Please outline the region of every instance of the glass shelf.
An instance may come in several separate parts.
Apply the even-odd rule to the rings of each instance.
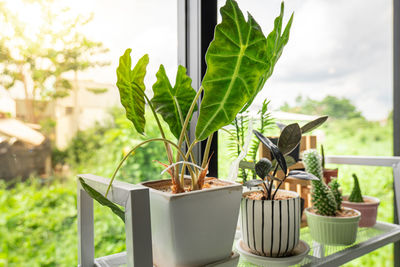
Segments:
[[[400,226],[398,225],[381,222],[377,222],[376,226],[369,228],[359,228],[356,242],[349,246],[340,246],[322,245],[314,241],[311,236],[308,227],[301,229],[300,239],[308,243],[310,250],[309,254],[301,263],[295,266],[338,266],[368,253],[381,247],[396,241],[400,240]],[[246,261],[241,257],[238,267],[255,267],[258,266]]]

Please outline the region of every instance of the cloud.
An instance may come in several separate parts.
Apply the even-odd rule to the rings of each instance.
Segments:
[[[275,73],[267,83],[257,102],[261,102],[266,97],[272,100],[272,106],[278,107],[285,101],[293,102],[296,96],[300,94],[313,98],[320,99],[327,95],[333,95],[350,98],[357,107],[370,119],[379,119],[387,116],[388,111],[392,109],[392,6],[390,1],[328,0],[298,0],[287,2],[287,7],[294,10],[295,14],[290,39],[280,60],[275,69]],[[266,1],[263,8],[259,1],[249,1],[248,8],[251,13],[256,12],[261,13],[263,9],[267,9]],[[265,16],[260,22],[263,28],[273,18]],[[278,5],[277,1],[268,2],[268,7]]]

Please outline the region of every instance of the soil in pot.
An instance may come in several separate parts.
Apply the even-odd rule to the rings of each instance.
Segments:
[[[325,217],[342,218],[350,217],[354,217],[360,215],[355,210],[351,209],[343,209],[343,208],[339,211],[337,211],[336,216],[325,216]],[[321,215],[317,213],[317,212],[314,208],[310,208],[309,211],[310,212],[316,215]]]
[[[170,179],[166,180],[163,180],[155,182],[150,182],[145,184],[145,186],[150,187],[150,188],[164,192],[172,193],[172,183]],[[231,185],[231,183],[224,181],[218,179],[214,177],[206,177],[205,180],[204,184],[203,189],[216,188]],[[191,183],[191,179],[186,178],[185,180],[185,184],[184,188],[186,192],[190,192]]]
[[[367,196],[363,196],[363,198],[364,202],[359,203],[355,202],[352,202],[348,201],[348,196],[344,196],[343,199],[342,205],[345,207],[352,208],[357,210],[361,212],[361,218],[359,224],[360,227],[371,227],[375,225],[376,224],[377,212],[380,201],[376,198]]]
[[[285,200],[290,199],[294,197],[292,193],[287,191],[279,190],[276,195],[274,200]],[[253,200],[264,200],[263,197],[263,192],[261,191],[254,191],[247,194],[245,194],[244,197]]]

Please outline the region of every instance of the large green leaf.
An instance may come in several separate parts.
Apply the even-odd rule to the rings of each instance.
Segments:
[[[121,209],[115,204],[109,200],[100,193],[93,188],[88,185],[82,178],[79,178],[81,184],[83,189],[89,194],[89,196],[96,200],[98,203],[111,209],[113,213],[115,213],[117,216],[121,218],[121,220],[125,222],[125,214],[123,210]]]
[[[232,122],[238,113],[247,102],[256,92],[261,78],[270,67],[268,63],[266,54],[267,48],[267,44],[266,39],[256,21],[249,15],[248,21],[246,21],[236,2],[231,0],[227,0],[226,5],[221,8],[222,22],[216,26],[214,39],[211,43],[206,54],[207,70],[202,83],[204,90],[204,97],[201,104],[199,117],[196,129],[196,138],[200,140],[206,139],[209,135],[223,126]]]
[[[196,128],[196,139],[203,140],[215,131],[232,122],[236,116],[238,112],[246,110],[253,101],[257,94],[263,87],[266,81],[272,74],[274,67],[282,52],[283,48],[287,42],[292,21],[292,16],[281,36],[281,32],[284,7],[282,3],[280,16],[275,19],[275,26],[273,32],[266,38],[257,22],[248,13],[248,20],[246,21],[236,2],[232,0],[227,0],[226,5],[221,8],[222,22],[216,26],[214,39],[211,43],[206,54],[207,70],[202,83],[204,90],[204,95]]]
[[[287,43],[289,39],[290,29],[292,24],[293,18],[293,13],[291,16],[284,30],[283,34],[281,34],[283,17],[284,13],[284,4],[282,1],[281,6],[280,15],[275,18],[274,24],[274,28],[267,38],[267,54],[268,62],[270,67],[261,79],[256,92],[241,111],[244,112],[251,104],[255,98],[257,96],[258,92],[262,90],[265,84],[268,79],[272,74],[275,66],[283,51],[283,49]]]
[[[176,138],[179,138],[182,128],[181,118],[179,112],[184,120],[185,119],[192,102],[197,92],[192,88],[191,83],[192,81],[190,77],[186,75],[186,68],[179,65],[174,88],[172,87],[166,73],[163,65],[160,65],[159,71],[156,73],[157,80],[153,87],[154,96],[151,101],[156,108],[156,112],[160,113],[169,126],[170,129]]]
[[[144,134],[145,118],[144,116],[145,112],[145,107],[144,90],[145,92],[144,78],[146,74],[146,68],[150,59],[146,53],[137,63],[133,70],[131,68],[132,63],[130,54],[132,49],[127,49],[122,57],[120,57],[119,64],[117,71],[117,86],[119,90],[121,102],[125,109],[127,118],[132,122],[135,128],[140,134]]]

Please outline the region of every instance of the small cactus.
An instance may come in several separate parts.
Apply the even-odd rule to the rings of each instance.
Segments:
[[[314,175],[320,179],[322,179],[323,175],[323,171],[321,163],[321,158],[318,153],[318,151],[314,149],[306,150],[303,154],[303,161],[306,168],[306,171]]]
[[[361,190],[359,186],[358,178],[357,178],[356,174],[352,174],[354,181],[354,186],[350,196],[348,200],[351,202],[364,202],[362,195]]]
[[[334,195],[337,206],[337,210],[339,210],[341,209],[342,199],[342,194],[339,189],[340,185],[337,180],[338,179],[333,179],[329,184],[330,187],[333,194]]]
[[[318,214],[326,216],[335,216],[338,206],[336,202],[335,197],[333,193],[329,187],[324,183],[323,179],[323,174],[321,162],[321,159],[317,151],[318,150],[308,150],[303,153],[303,160],[305,167],[306,171],[314,175],[321,180],[311,182],[313,187],[312,192],[312,200],[313,206],[316,210]]]

